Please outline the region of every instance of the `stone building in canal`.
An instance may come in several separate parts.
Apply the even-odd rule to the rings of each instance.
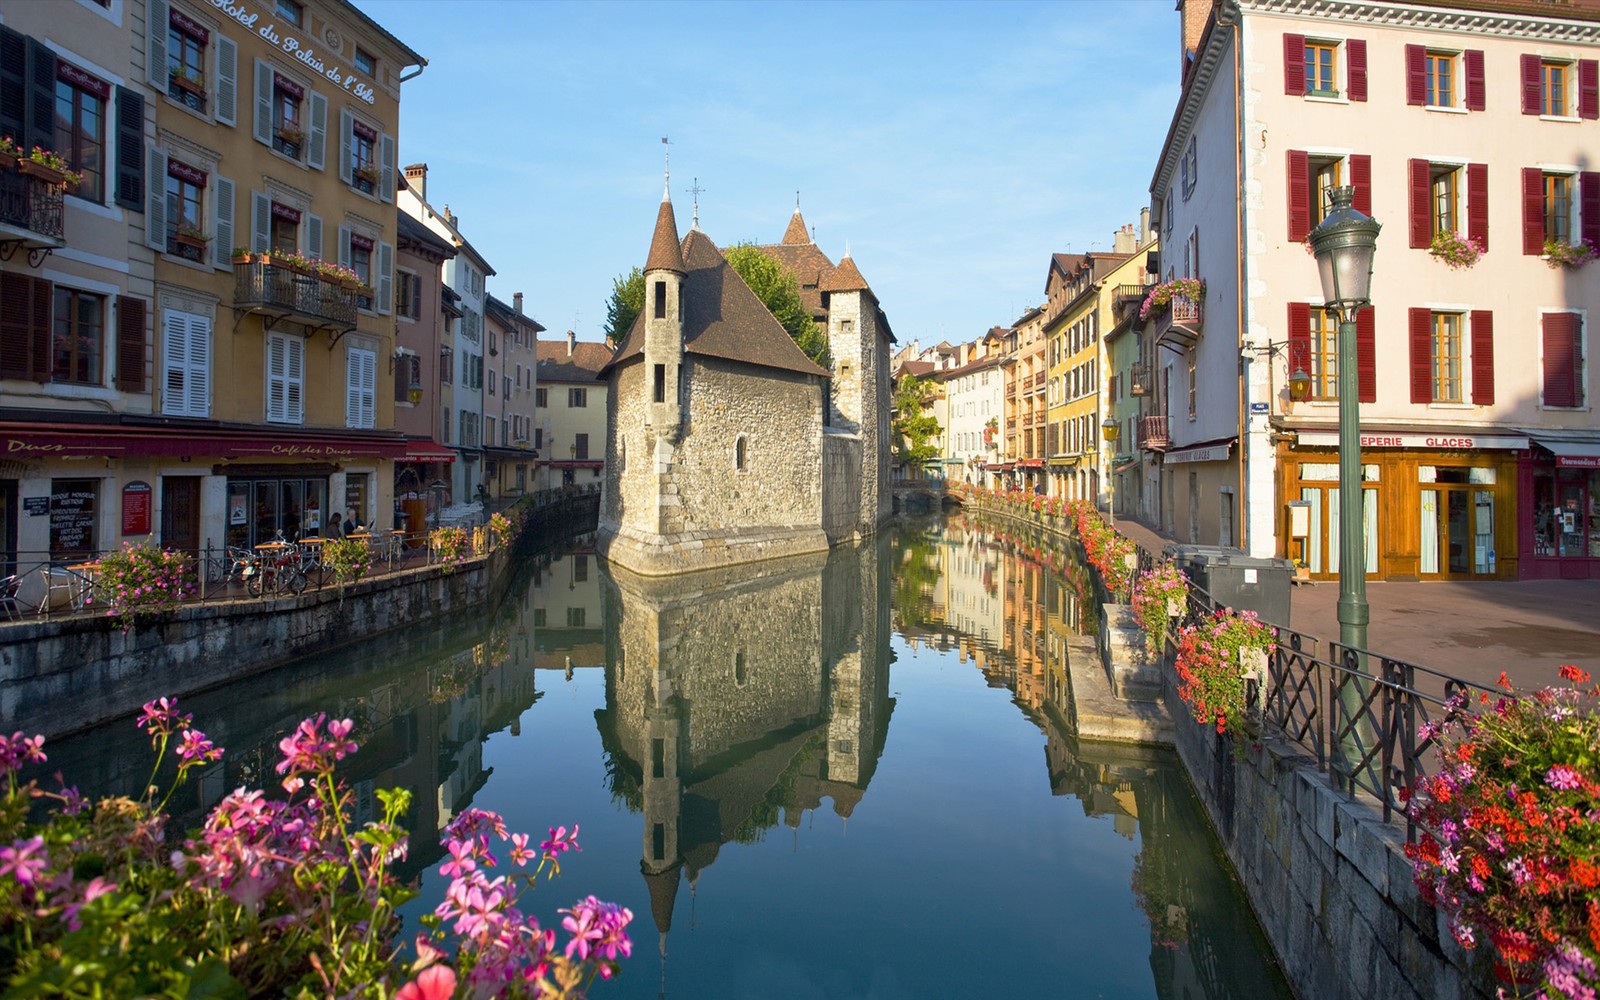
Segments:
[[[612,563],[644,575],[660,575],[826,550],[830,545],[871,534],[892,513],[888,477],[889,327],[872,291],[848,255],[836,266],[809,242],[797,210],[782,245],[761,248],[797,277],[803,298],[827,329],[832,368],[822,368],[806,356],[697,224],[680,241],[670,196],[664,193],[644,272],[646,296],[643,310],[600,376],[607,384],[608,431],[606,490],[599,523],[600,551]]]

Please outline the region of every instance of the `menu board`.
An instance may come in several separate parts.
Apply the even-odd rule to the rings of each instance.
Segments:
[[[132,481],[124,486],[122,494],[122,534],[126,536],[150,534],[151,529],[151,517],[152,489],[149,483],[141,481]]]
[[[87,554],[96,550],[95,539],[97,480],[53,480],[50,501],[50,546],[52,555]]]

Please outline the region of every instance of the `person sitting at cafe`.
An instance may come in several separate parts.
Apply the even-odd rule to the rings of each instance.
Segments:
[[[363,529],[357,517],[356,513],[352,510],[347,512],[344,521],[344,533],[347,537],[354,534],[360,533]]]
[[[341,523],[341,515],[336,511],[331,514],[324,532],[324,536],[328,538],[336,538],[343,537],[344,532]]]

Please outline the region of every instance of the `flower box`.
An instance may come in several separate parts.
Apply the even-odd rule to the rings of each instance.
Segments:
[[[305,135],[304,131],[297,127],[284,125],[276,127],[275,132],[276,137],[287,144],[298,145],[304,141]]]
[[[64,187],[68,186],[66,173],[53,167],[39,163],[25,157],[17,159],[17,168],[19,173],[38,178],[50,184],[60,185]],[[77,186],[75,181],[71,186]]]
[[[369,164],[357,167],[353,171],[353,175],[356,179],[365,181],[371,184],[377,184],[381,176],[380,168],[375,165]]]
[[[181,72],[174,72],[169,77],[170,83],[184,91],[202,98],[206,97],[206,92],[201,81],[191,79],[185,74]]]
[[[174,235],[175,242],[184,245],[203,249],[209,244],[209,239],[199,231],[180,229]]]

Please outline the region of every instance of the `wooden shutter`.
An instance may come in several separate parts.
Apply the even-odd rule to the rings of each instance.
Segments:
[[[1542,77],[1540,56],[1534,54],[1523,54],[1520,60],[1522,103],[1522,115],[1540,115],[1542,100]]]
[[[1352,207],[1361,212],[1371,215],[1371,156],[1362,154],[1353,154],[1348,158],[1350,179],[1354,192]]]
[[[394,282],[394,245],[379,241],[374,265],[377,271],[374,283],[376,291],[376,310],[381,314],[390,314],[393,308]]]
[[[28,115],[23,135],[12,137],[25,140],[25,148],[40,147],[54,150],[58,144],[55,139],[55,94],[58,61],[53,51],[32,37],[28,41],[28,70],[27,107]]]
[[[235,208],[236,186],[231,179],[213,174],[214,194],[214,227],[212,243],[214,266],[220,269],[230,269],[235,236]]]
[[[1288,352],[1286,364],[1287,373],[1291,376],[1298,370],[1303,370],[1309,375],[1312,371],[1310,331],[1311,305],[1304,303],[1289,302],[1287,306],[1287,334]]]
[[[1283,39],[1284,69],[1284,83],[1285,93],[1289,95],[1304,95],[1306,91],[1305,80],[1305,36],[1300,34],[1284,34]]]
[[[1543,172],[1538,168],[1522,168],[1523,231],[1523,254],[1528,255],[1542,255],[1545,240],[1543,206],[1544,196],[1544,185]]]
[[[346,226],[340,226],[338,230],[338,256],[337,263],[342,267],[351,268],[351,229]]]
[[[238,45],[231,38],[218,34],[217,39],[217,59],[216,82],[214,95],[216,100],[215,116],[220,125],[237,126],[237,107]]]
[[[326,131],[328,112],[328,102],[327,97],[314,91],[308,95],[309,116],[309,125],[306,154],[307,165],[315,169],[322,170],[325,164]]]
[[[1577,68],[1579,117],[1586,119],[1600,118],[1600,60],[1579,60]]]
[[[116,131],[114,201],[119,206],[138,213],[145,212],[145,185],[144,100],[140,94],[118,85],[115,89],[115,115]],[[159,183],[158,179],[152,178],[152,183]]]
[[[381,172],[379,194],[383,202],[393,202],[395,198],[396,176],[396,142],[394,136],[385,133],[380,136],[379,148]]]
[[[1580,211],[1580,233],[1583,240],[1595,245],[1600,245],[1600,172],[1592,171],[1584,171],[1579,174],[1578,192]]]
[[[188,319],[188,336],[186,346],[186,400],[187,412],[193,416],[206,416],[210,415],[209,400],[210,351],[212,330],[209,318],[192,314]]]
[[[27,55],[27,36],[0,24],[0,135],[10,136],[20,141],[25,134],[27,99],[26,69]]]
[[[1484,251],[1489,249],[1487,165],[1479,163],[1467,164],[1466,171],[1467,204],[1466,209],[1468,237],[1479,240]]]
[[[304,353],[305,341],[298,337],[285,337],[285,408],[288,420],[295,423],[303,422],[304,405],[303,396],[304,368]]]
[[[168,63],[166,47],[168,33],[170,29],[170,8],[167,0],[146,0],[146,47],[147,77],[150,83],[160,93],[166,93],[168,88]]]
[[[282,422],[286,420],[286,394],[287,337],[282,334],[273,333],[268,335],[267,344],[267,421]]]
[[[307,256],[320,260],[324,259],[324,235],[323,222],[320,216],[307,213],[306,218],[307,245],[306,250]]]
[[[1484,65],[1484,54],[1482,50],[1467,50],[1464,54],[1463,61],[1465,80],[1465,108],[1470,111],[1484,111],[1486,107],[1486,83]]]
[[[1431,172],[1429,160],[1411,158],[1408,162],[1410,201],[1410,248],[1429,248],[1432,238]]]
[[[1542,361],[1544,385],[1543,405],[1555,407],[1574,407],[1582,404],[1578,383],[1578,315],[1570,312],[1547,312],[1542,315],[1543,356]]]
[[[1351,39],[1346,42],[1348,73],[1348,96],[1352,102],[1365,102],[1368,98],[1367,63],[1367,52],[1365,39]]]
[[[1432,315],[1430,309],[1410,308],[1409,314],[1410,372],[1411,402],[1415,404],[1425,404],[1433,402],[1432,341]]]
[[[1495,402],[1495,379],[1493,313],[1487,310],[1475,310],[1470,313],[1471,335],[1471,361],[1472,389],[1471,400],[1475,405],[1490,406]]]
[[[1310,218],[1311,214],[1310,198],[1309,163],[1308,153],[1300,150],[1289,150],[1287,154],[1287,166],[1288,238],[1290,242],[1304,242],[1311,228]]]
[[[1370,306],[1359,311],[1356,317],[1356,340],[1358,401],[1362,403],[1376,403],[1375,312]]]
[[[42,383],[50,381],[53,358],[51,354],[51,321],[53,286],[49,281],[13,271],[0,272],[0,378],[25,379]]]
[[[1406,84],[1407,105],[1422,106],[1426,104],[1426,51],[1422,45],[1406,45],[1405,50]]]
[[[361,409],[360,399],[362,390],[361,377],[361,366],[358,356],[361,352],[351,347],[347,352],[347,376],[346,427],[357,428],[362,426],[360,421]]]
[[[251,247],[253,253],[266,253],[270,246],[271,198],[261,191],[252,191],[251,226]]]
[[[167,175],[167,157],[163,150],[151,147],[148,154],[149,169],[147,175],[150,181],[147,194],[146,227],[146,244],[152,248],[164,252],[167,246],[167,231],[165,179]]]
[[[273,133],[273,102],[274,76],[271,67],[260,59],[256,59],[254,65],[255,88],[253,125],[252,132],[254,139],[259,142],[271,146]]]
[[[352,182],[353,176],[353,153],[352,149],[353,115],[347,110],[341,110],[339,125],[339,142],[340,148],[339,171],[338,176],[340,180],[348,184]]]
[[[116,307],[117,362],[116,383],[120,391],[142,393],[147,391],[145,359],[146,351],[146,304],[143,299],[127,296],[118,296]]]
[[[351,348],[347,353],[347,426],[354,428],[372,428],[375,422],[375,352],[363,349]]]
[[[160,374],[161,396],[161,413],[169,415],[184,415],[187,405],[186,385],[188,324],[185,314],[168,309],[162,315],[160,346],[161,369]]]

